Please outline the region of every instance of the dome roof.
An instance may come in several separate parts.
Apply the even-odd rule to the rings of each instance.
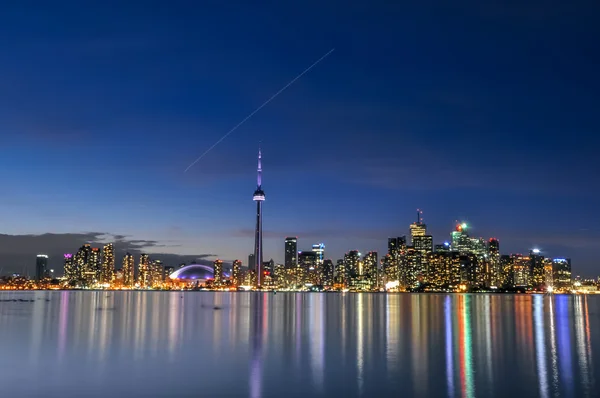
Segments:
[[[214,278],[213,268],[210,266],[199,264],[192,264],[183,267],[175,271],[169,275],[170,279],[198,280],[203,280],[210,279]],[[229,274],[224,273],[226,277]]]

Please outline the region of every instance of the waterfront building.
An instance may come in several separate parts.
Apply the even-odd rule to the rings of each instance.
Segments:
[[[351,286],[351,282],[359,276],[360,258],[361,254],[356,250],[352,250],[344,255],[343,266],[345,275],[344,276],[344,286]]]
[[[362,275],[368,290],[374,290],[378,288],[378,253],[373,251],[369,251],[364,257],[362,263],[362,270],[361,277]]]
[[[223,261],[219,259],[218,259],[213,262],[214,287],[221,287],[223,284],[224,280],[223,265]]]
[[[552,260],[553,274],[553,287],[554,291],[563,292],[569,292],[572,288],[571,260],[563,258],[556,258]]]
[[[487,246],[487,250],[488,258],[487,256],[490,278],[490,286],[496,288],[502,286],[500,261],[499,240],[494,238],[490,238]]]
[[[295,268],[298,264],[298,254],[297,237],[285,237],[285,258],[284,265],[286,269],[290,269]]]
[[[111,284],[114,278],[115,263],[114,252],[114,248],[112,243],[109,243],[103,246],[102,252],[102,256],[101,275],[100,279],[101,283],[106,284]]]
[[[242,282],[242,274],[241,276],[242,271],[241,266],[242,268],[242,263],[241,261],[237,259],[233,261],[232,266],[232,275],[231,279],[233,287],[237,287],[241,286]]]
[[[530,287],[535,290],[541,291],[545,290],[545,281],[544,256],[541,255],[539,249],[534,249],[530,251],[529,258],[530,262],[529,266],[530,276]]]
[[[316,255],[316,263],[317,267],[318,267],[322,266],[324,259],[324,249],[325,247],[323,243],[320,243],[312,245],[312,250]]]
[[[133,287],[135,283],[135,263],[134,256],[127,252],[123,258],[122,264],[123,282],[124,287]]]
[[[148,288],[150,281],[150,260],[148,254],[141,254],[138,266],[138,285],[142,288]]]
[[[73,254],[69,253],[63,254],[64,260],[64,275],[66,280],[69,285],[75,285],[79,279],[79,276],[73,260]]]
[[[169,275],[170,276],[175,270],[176,269],[172,266],[165,266],[164,269],[164,276],[163,281],[166,282],[170,281]]]
[[[334,284],[334,265],[332,260],[331,259],[327,259],[323,261],[322,272],[322,285],[326,288],[332,288]]]
[[[36,258],[36,282],[40,282],[44,279],[49,277],[48,260],[48,255],[42,254],[38,254]]]

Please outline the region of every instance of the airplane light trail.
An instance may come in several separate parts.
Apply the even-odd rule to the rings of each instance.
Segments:
[[[209,148],[185,169],[184,173],[188,171],[191,168],[220,143],[244,123],[280,94],[284,91],[296,81],[333,52],[335,49],[334,47],[289,82],[282,88],[268,99],[240,122],[237,124]]]

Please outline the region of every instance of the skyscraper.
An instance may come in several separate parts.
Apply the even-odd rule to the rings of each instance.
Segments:
[[[541,291],[545,289],[545,282],[546,278],[544,266],[544,257],[540,253],[539,249],[534,249],[530,251],[529,260],[530,258],[530,285],[533,289]]]
[[[242,264],[240,260],[234,260],[232,266],[232,273],[231,277],[233,286],[237,287],[241,285],[242,284],[241,275],[241,266]]]
[[[364,256],[363,261],[363,265],[362,274],[367,283],[368,287],[369,285],[371,290],[378,287],[378,252],[370,251]]]
[[[297,237],[285,237],[285,260],[284,265],[286,269],[291,269],[297,267],[298,263]]]
[[[91,271],[91,267],[90,263],[91,259],[91,252],[92,250],[90,244],[84,244],[76,253],[73,261],[74,265],[75,273],[77,275],[77,279],[76,283],[82,283],[86,285],[90,285],[90,279],[93,280],[94,273]]]
[[[555,258],[552,263],[553,275],[553,287],[555,291],[567,292],[572,289],[571,260],[562,258],[561,258]]]
[[[123,280],[123,285],[127,287],[132,287],[135,283],[135,263],[134,256],[127,252],[123,258],[122,266]]]
[[[73,284],[73,285],[77,282],[78,278],[78,277],[75,266],[74,265],[73,258],[73,254],[67,253],[65,254],[64,255],[64,275],[70,285]]]
[[[36,258],[36,281],[41,281],[45,278],[49,276],[48,267],[48,256],[44,254],[38,254]]]
[[[325,247],[323,243],[319,243],[317,244],[313,244],[312,247],[312,251],[317,254],[316,255],[316,263],[318,267],[322,266],[324,259],[324,247]]]
[[[219,259],[216,259],[213,263],[214,287],[218,287],[222,286],[223,282],[223,261]]]
[[[138,282],[140,287],[144,288],[148,287],[150,280],[150,260],[148,254],[141,254],[139,262],[138,271]]]
[[[257,287],[262,286],[263,276],[261,270],[263,259],[262,224],[262,203],[265,199],[265,194],[262,188],[262,176],[261,153],[259,148],[258,157],[257,180],[257,188],[254,193],[253,198],[257,205],[256,216],[255,242],[254,247],[254,261],[253,268],[257,275],[256,280]]]
[[[91,250],[88,264],[88,268],[85,272],[88,286],[90,286],[100,281],[101,269],[101,254],[99,248],[91,248]]]
[[[114,248],[112,243],[104,245],[102,252],[101,282],[106,284],[110,284],[114,277],[115,260],[114,257]]]
[[[500,258],[499,243],[498,239],[490,238],[487,246],[488,260],[487,258],[488,263],[490,278],[490,286],[497,288],[502,286],[503,283],[502,278],[502,271],[500,265]]]
[[[357,278],[359,274],[360,258],[360,253],[356,250],[352,250],[344,255],[344,269],[346,274],[345,277],[345,282],[346,286],[350,286],[353,280]]]
[[[409,226],[410,230],[411,237],[411,241],[413,246],[415,245],[414,241],[415,237],[425,236],[426,234],[426,224],[422,223],[421,218],[422,210],[421,212],[418,208],[417,213],[417,221],[413,223]]]
[[[461,253],[466,253],[470,251],[471,245],[471,241],[467,232],[467,226],[466,222],[461,224],[457,224],[454,231],[451,234],[451,248],[453,251],[457,251]]]
[[[332,260],[331,259],[327,259],[323,261],[322,272],[322,283],[324,287],[332,287],[334,282],[334,265]]]

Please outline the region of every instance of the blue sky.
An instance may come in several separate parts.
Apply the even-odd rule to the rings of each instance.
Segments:
[[[262,141],[264,168],[266,257],[283,261],[283,237],[297,234],[301,249],[322,241],[334,260],[350,249],[385,251],[388,236],[406,234],[420,207],[437,244],[447,239],[455,220],[467,220],[474,236],[499,237],[503,253],[524,252],[535,246],[550,256],[572,257],[575,270],[597,275],[599,165],[597,156],[599,91],[597,37],[598,5],[591,2],[524,1],[515,6],[501,2],[423,2],[410,6],[394,6],[382,1],[353,6],[345,2],[287,2],[260,7],[241,2],[75,2],[21,2],[6,6],[0,21],[0,34],[7,39],[0,44],[0,181],[0,232],[9,235],[55,233],[107,232],[162,244],[147,250],[189,255],[214,254],[226,259],[245,258],[252,249],[256,155],[258,143]],[[237,123],[332,47],[335,51],[220,144],[187,173],[185,168]]]

